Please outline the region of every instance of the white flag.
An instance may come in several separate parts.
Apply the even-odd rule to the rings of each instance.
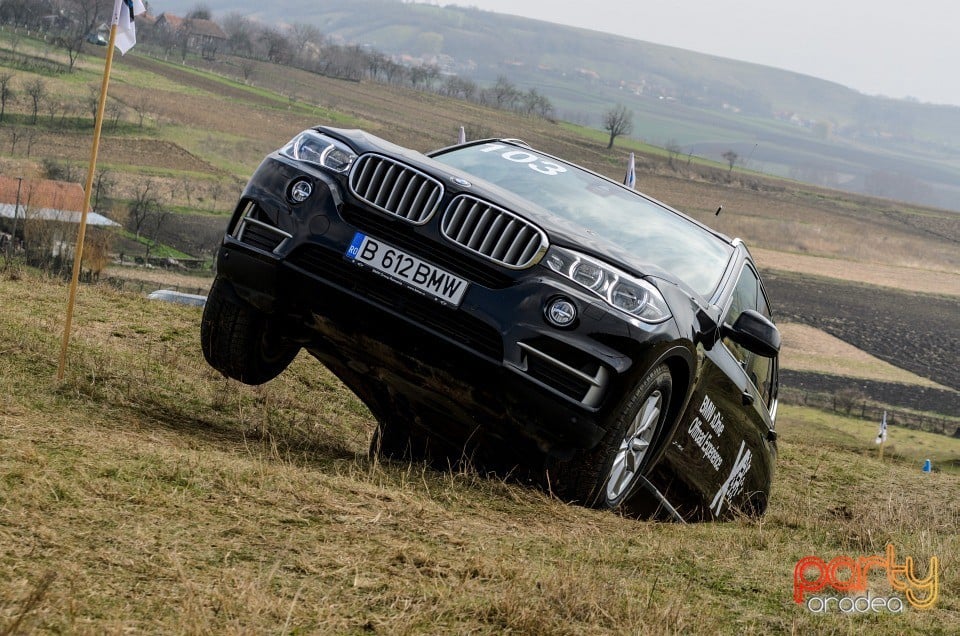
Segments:
[[[459,131],[457,144],[462,144],[466,143],[466,135],[464,126],[460,126]]]
[[[629,156],[628,165],[623,184],[632,189],[635,189],[636,178],[635,167],[635,157],[632,151]]]
[[[877,444],[881,444],[885,442],[887,438],[887,415],[886,411],[884,411],[882,419],[875,442]]]
[[[143,4],[142,0],[115,0],[114,12],[111,25],[117,25],[115,44],[116,47],[123,55],[134,46],[136,42],[136,38],[134,20],[134,16],[144,14],[146,9]]]

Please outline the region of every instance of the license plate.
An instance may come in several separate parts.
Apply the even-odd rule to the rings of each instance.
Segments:
[[[345,255],[347,259],[370,267],[393,281],[418,291],[437,300],[457,306],[461,303],[469,285],[467,281],[447,271],[406,252],[357,231]]]

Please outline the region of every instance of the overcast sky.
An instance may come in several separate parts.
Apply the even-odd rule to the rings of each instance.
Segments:
[[[912,97],[924,102],[960,105],[960,3],[955,0],[800,0],[793,2],[771,0],[530,0],[430,0],[430,4],[469,6],[623,35],[642,40],[795,71],[836,82],[867,94],[899,98]]]

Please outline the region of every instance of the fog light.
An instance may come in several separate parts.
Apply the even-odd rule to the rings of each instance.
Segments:
[[[545,309],[545,316],[549,323],[557,327],[563,328],[571,326],[577,318],[577,310],[573,302],[565,298],[560,297],[550,300]]]
[[[290,189],[290,197],[293,202],[297,203],[301,203],[307,199],[312,193],[312,185],[309,181],[303,180],[299,180],[294,182]]]

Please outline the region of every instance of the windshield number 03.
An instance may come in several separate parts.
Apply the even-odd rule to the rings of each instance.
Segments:
[[[545,160],[538,156],[526,151],[513,148],[499,154],[502,158],[515,163],[524,164],[529,168],[545,175],[552,176],[565,172],[567,168],[554,162]],[[488,144],[479,150],[482,152],[493,152],[505,149],[508,147],[500,144]]]

